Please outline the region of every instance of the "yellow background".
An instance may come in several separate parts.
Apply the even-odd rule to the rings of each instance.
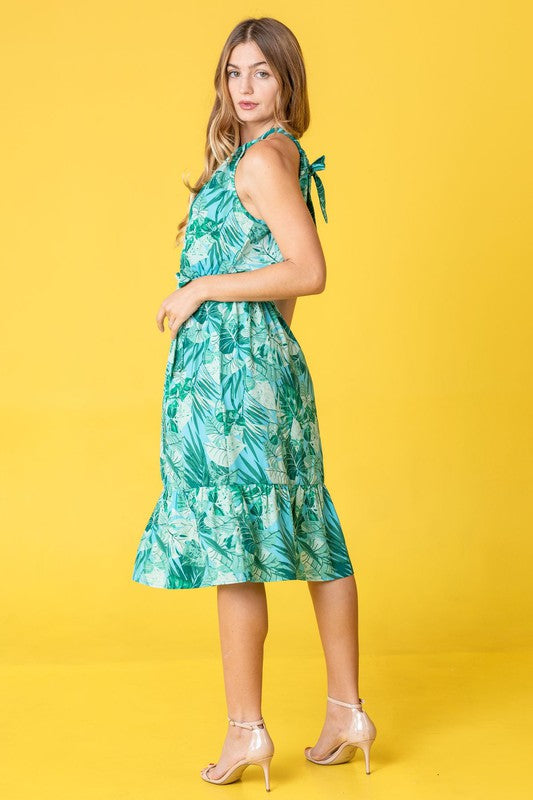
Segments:
[[[301,582],[268,583],[270,627],[266,648],[264,710],[277,733],[272,789],[313,797],[327,787],[366,796],[487,797],[505,787],[517,798],[532,788],[520,770],[533,638],[531,576],[532,398],[531,344],[531,4],[524,2],[444,2],[293,3],[57,2],[14,3],[4,11],[1,40],[3,86],[2,313],[3,524],[2,565],[5,753],[11,766],[6,797],[144,798],[215,791],[199,779],[199,767],[217,758],[226,724],[216,616],[216,589],[164,591],[135,584],[130,577],[139,539],[160,491],[159,438],[163,371],[171,338],[154,324],[160,303],[175,287],[180,252],[173,246],[176,227],[188,207],[181,174],[201,172],[206,121],[213,101],[213,73],[223,42],[235,24],[248,16],[274,16],[289,26],[301,42],[308,72],[312,125],[301,141],[311,161],[324,153],[328,225],[316,214],[329,270],[326,293],[299,299],[292,325],[313,375],[324,451],[326,481],[339,514],[356,573],[360,602],[361,692],[378,729],[370,778],[358,763],[333,772],[305,762],[300,751],[318,737],[325,702],[325,685],[319,638],[307,589]],[[250,791],[264,791],[253,767],[242,779]]]

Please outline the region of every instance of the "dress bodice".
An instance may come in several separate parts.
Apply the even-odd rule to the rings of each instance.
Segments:
[[[325,168],[325,155],[321,156],[311,163],[297,138],[281,127],[273,127],[260,136],[237,147],[214,172],[192,201],[180,260],[180,270],[176,273],[179,288],[198,276],[213,274],[223,274],[247,271],[283,261],[283,256],[266,222],[253,216],[242,204],[235,187],[235,173],[238,162],[249,146],[275,132],[282,132],[294,141],[300,153],[299,182],[305,201],[316,225],[316,218],[311,196],[311,178],[315,181],[323,217],[327,223],[324,187],[317,172]]]

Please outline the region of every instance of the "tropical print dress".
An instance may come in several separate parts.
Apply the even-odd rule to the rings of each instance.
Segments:
[[[336,509],[324,482],[323,456],[312,379],[300,344],[273,301],[208,301],[203,302],[179,329],[171,343],[165,372],[162,409],[160,467],[163,488],[139,541],[132,579],[148,586],[171,589],[204,587],[231,583],[291,580],[330,580],[354,574]],[[315,181],[323,215],[327,222],[324,188],[317,172],[325,167],[324,155],[310,164],[297,138],[279,126],[239,146],[218,168],[192,201],[178,272],[178,288],[197,277],[218,273],[228,274],[256,269],[284,260],[268,225],[245,210],[235,189],[235,168],[248,147],[276,131],[288,135],[300,150],[300,187],[316,225],[311,193],[311,178]]]

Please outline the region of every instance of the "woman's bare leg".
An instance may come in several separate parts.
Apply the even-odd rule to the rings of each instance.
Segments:
[[[307,581],[314,608],[326,662],[327,676],[327,694],[336,699],[351,703],[358,703],[359,697],[358,595],[354,574],[346,577],[329,581]],[[342,731],[351,717],[351,709],[326,701],[326,718],[319,738],[311,752],[312,757],[319,759],[323,757],[342,741]]]
[[[264,584],[247,582],[217,586],[217,599],[220,641],[228,716],[239,721],[257,721],[262,715],[261,710],[264,644],[268,629],[268,615],[266,594]],[[244,755],[252,734],[250,729],[228,725],[226,736],[218,762],[208,772],[210,778],[218,778],[240,757]]]

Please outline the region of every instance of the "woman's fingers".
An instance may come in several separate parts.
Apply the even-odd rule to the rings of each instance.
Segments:
[[[176,338],[179,328],[181,324],[178,320],[178,317],[169,314],[167,318],[168,329],[171,334],[171,339]]]
[[[162,304],[156,316],[156,323],[158,327],[161,332],[164,332],[164,319],[166,315],[166,310]]]
[[[156,316],[156,322],[160,331],[164,333],[164,320],[166,316],[169,331],[174,339],[180,327],[196,310],[202,302],[197,296],[195,292],[191,293],[192,281],[188,287],[180,288],[171,293],[168,297],[164,299]]]
[[[156,322],[158,327],[161,332],[164,332],[164,320],[167,316],[167,322],[169,330],[173,330],[175,326],[176,321],[176,317],[166,310],[163,304],[159,310],[156,317]]]

